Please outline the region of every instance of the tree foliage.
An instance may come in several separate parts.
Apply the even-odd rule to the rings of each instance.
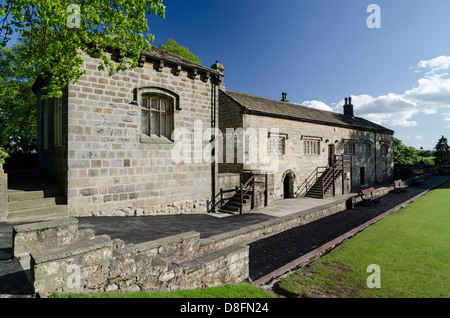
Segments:
[[[403,144],[401,140],[394,138],[394,145],[393,149],[394,153],[394,163],[399,164],[415,164],[419,163],[421,159],[420,156],[420,151],[411,146],[407,146]]]
[[[18,44],[10,48],[4,48],[0,50],[0,146],[10,152],[19,151],[30,152],[36,149],[36,99],[34,94],[31,89],[33,81],[29,73],[21,68],[16,62],[15,57],[21,46],[22,45]]]
[[[151,50],[150,44],[154,39],[153,35],[147,34],[148,28],[146,15],[154,14],[164,18],[165,14],[165,7],[160,0],[60,0],[56,1],[40,0],[0,0],[0,48],[5,47],[15,33],[26,39],[26,43],[14,56],[20,67],[31,72],[33,80],[39,77],[51,79],[46,86],[48,93],[45,97],[60,97],[62,88],[72,81],[77,81],[84,72],[80,68],[83,62],[82,55],[86,53],[96,56],[102,60],[99,68],[108,70],[111,75],[118,71],[137,67],[141,50]],[[118,59],[118,64],[113,64],[107,52],[109,48],[114,49],[119,48],[124,57]]]
[[[199,64],[201,64],[201,61],[199,57],[190,52],[188,48],[181,46],[172,38],[173,39],[167,39],[165,43],[166,44],[159,44],[158,47],[162,49],[175,54],[182,57]]]
[[[436,165],[450,165],[450,147],[447,140],[444,136],[441,136],[441,137],[438,141],[434,149],[435,149],[435,154],[434,152],[435,157],[435,161]]]

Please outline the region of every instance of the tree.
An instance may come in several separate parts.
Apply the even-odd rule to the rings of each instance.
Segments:
[[[30,152],[36,149],[36,101],[35,96],[31,89],[33,82],[29,74],[20,68],[15,61],[15,56],[20,48],[21,43],[9,48],[4,48],[0,50],[0,147],[4,148],[9,152],[19,151]]]
[[[419,162],[420,162],[420,160],[419,151],[413,147],[409,147],[403,144],[401,140],[394,138],[394,143],[393,147],[394,155],[394,163],[399,164],[415,164]]]
[[[167,39],[165,43],[166,44],[159,44],[158,47],[162,49],[175,54],[182,57],[199,64],[201,64],[201,61],[199,57],[190,52],[188,48],[181,46],[172,38],[173,39]]]
[[[441,137],[438,141],[434,149],[435,149],[435,164],[438,165],[450,165],[450,147],[447,140],[444,136],[441,136]]]
[[[165,7],[160,0],[114,0],[110,1],[100,0],[60,0],[56,1],[40,0],[0,0],[0,48],[5,47],[11,39],[14,33],[19,34],[25,40],[25,44],[17,54],[15,58],[21,68],[31,72],[33,80],[40,77],[50,79],[44,88],[48,92],[45,97],[61,97],[61,89],[72,81],[76,82],[85,72],[79,68],[83,63],[82,56],[87,53],[101,59],[99,70],[107,69],[111,75],[119,71],[137,67],[141,51],[151,49],[150,42],[154,41],[154,36],[146,33],[148,30],[146,14],[154,14],[164,18],[165,14]],[[112,61],[107,51],[116,49],[123,54],[118,56],[116,66]]]

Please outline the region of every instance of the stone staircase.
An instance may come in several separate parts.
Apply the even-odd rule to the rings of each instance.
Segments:
[[[240,212],[240,203],[241,205],[240,196],[240,192],[237,192],[229,199],[227,203],[222,206],[224,207],[219,208],[219,212],[223,213],[234,214],[239,214]],[[244,194],[243,203],[243,209],[242,213],[249,212],[251,209],[251,201],[252,191],[249,191],[245,196]]]
[[[318,178],[314,184],[308,191],[305,195],[305,197],[316,198],[322,199],[322,191],[323,179],[326,174],[331,170],[331,168],[327,168],[323,174]],[[324,196],[326,196],[327,189],[328,190],[331,188],[332,184],[330,184],[325,190],[324,192],[325,194]]]
[[[7,222],[15,223],[35,221],[41,221],[67,217],[67,212],[66,199],[63,190],[37,170],[8,171],[8,184],[7,201],[8,209]]]
[[[305,195],[305,197],[315,198],[319,198],[320,199],[332,196],[334,195],[328,191],[333,188],[333,183],[329,183],[324,190],[323,197],[322,194],[322,190],[324,179],[325,176],[331,172],[332,168],[327,168],[325,172],[320,176],[314,184],[308,191]],[[342,178],[339,169],[336,176],[336,180],[338,180]]]

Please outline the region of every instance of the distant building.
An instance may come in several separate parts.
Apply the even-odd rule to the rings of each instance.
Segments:
[[[355,117],[351,98],[346,98],[342,114],[289,103],[286,92],[282,94],[282,100],[278,101],[237,92],[220,89],[219,125],[222,131],[229,127],[241,127],[246,134],[237,137],[236,145],[243,143],[243,148],[246,155],[244,160],[219,164],[220,173],[266,172],[272,175],[270,187],[272,199],[289,198],[306,195],[314,197],[322,197],[320,176],[328,174],[328,184],[324,185],[323,196],[353,192],[366,184],[374,184],[393,179],[393,131],[359,117]],[[258,143],[265,143],[262,149],[255,147],[251,149],[250,141],[252,132],[263,132],[265,128],[267,141],[258,137]],[[248,155],[258,149],[258,156],[266,154],[268,158],[260,157],[255,161]],[[333,166],[335,175],[333,180]]]

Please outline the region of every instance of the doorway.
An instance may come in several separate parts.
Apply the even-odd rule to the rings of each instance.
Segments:
[[[365,167],[360,167],[360,185],[364,185],[365,183]]]
[[[283,199],[292,198],[294,197],[294,177],[295,179],[293,172],[287,172],[284,174],[283,181]]]
[[[333,166],[334,162],[334,149],[335,145],[333,144],[329,144],[328,147],[328,164],[330,167]]]

